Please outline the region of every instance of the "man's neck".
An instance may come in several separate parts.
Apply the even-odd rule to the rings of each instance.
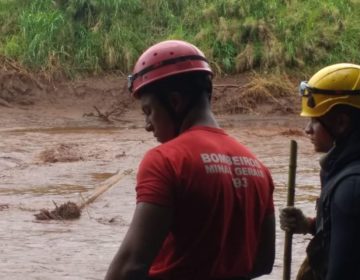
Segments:
[[[180,128],[180,133],[194,126],[205,126],[209,127],[220,128],[220,127],[214,115],[210,109],[208,108],[201,109],[197,108],[193,108],[187,115],[182,123],[181,127]]]

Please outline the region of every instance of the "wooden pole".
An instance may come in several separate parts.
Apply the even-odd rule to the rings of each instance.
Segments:
[[[80,210],[94,201],[102,194],[109,189],[124,177],[125,172],[118,171],[118,172],[113,175],[97,186],[93,192],[90,196],[86,198],[86,200],[79,205]]]
[[[287,206],[294,206],[295,188],[296,169],[297,155],[297,143],[295,140],[291,140],[290,147],[290,160],[289,164],[288,183],[287,202]],[[284,253],[283,280],[290,280],[291,272],[292,250],[292,238],[293,232],[285,232]]]
[[[127,170],[123,172],[119,171],[113,175],[97,186],[90,196],[88,197],[79,205],[73,202],[68,202],[63,204],[58,207],[54,201],[55,206],[55,210],[50,211],[46,209],[41,209],[39,214],[34,214],[37,220],[43,220],[58,219],[62,220],[69,219],[76,219],[80,217],[82,209],[87,206],[98,198],[102,194],[113,186],[124,177],[124,175],[128,174],[132,171]]]

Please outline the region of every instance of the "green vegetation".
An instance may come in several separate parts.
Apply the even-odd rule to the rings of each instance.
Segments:
[[[98,73],[115,70],[128,73],[140,53],[153,43],[166,39],[185,39],[197,45],[205,52],[215,70],[220,73],[235,73],[251,70],[278,72],[291,69],[305,71],[314,67],[319,68],[323,65],[338,62],[360,62],[360,54],[358,50],[360,43],[360,0],[324,0],[320,1],[302,0],[121,0],[0,0],[0,55],[16,60],[28,68],[37,71],[45,71],[50,74],[61,73],[71,76],[80,73]]]

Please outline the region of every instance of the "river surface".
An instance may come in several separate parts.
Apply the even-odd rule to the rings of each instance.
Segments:
[[[0,109],[0,279],[9,280],[37,279],[42,280],[58,280],[102,279],[128,228],[135,205],[135,197],[134,186],[137,167],[145,151],[157,144],[150,133],[146,133],[143,127],[142,116],[130,113],[120,121],[110,124],[91,118],[86,118],[75,113],[63,115],[61,110],[49,113],[42,108],[37,110]],[[319,155],[313,152],[313,147],[301,132],[306,121],[293,116],[278,117],[242,116],[219,116],[220,123],[228,132],[250,148],[270,169],[276,186],[274,195],[277,218],[279,209],[286,204],[289,161],[290,139],[298,140],[298,153],[295,204],[301,208],[309,215],[315,215],[315,200],[319,192],[318,163]],[[49,209],[68,201],[82,203],[105,180],[119,170],[123,173],[121,180],[84,209],[80,219],[71,221],[62,220],[37,221],[33,215],[43,208]],[[275,265],[272,273],[259,279],[277,280],[282,279],[284,235],[277,222],[276,255]],[[294,236],[293,245],[292,273],[293,278],[304,256],[305,247],[311,236]]]

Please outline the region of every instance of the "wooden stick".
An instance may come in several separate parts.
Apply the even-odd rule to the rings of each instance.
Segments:
[[[295,188],[296,169],[297,155],[297,143],[295,140],[291,140],[290,147],[290,161],[289,165],[288,184],[287,202],[287,206],[294,206]],[[284,280],[290,280],[291,272],[292,250],[292,240],[293,232],[285,232],[284,253],[283,279]]]
[[[119,171],[107,179],[95,188],[92,194],[88,197],[80,204],[75,203],[70,201],[59,206],[53,201],[54,205],[55,205],[55,209],[50,211],[46,209],[41,209],[39,213],[34,214],[37,220],[49,220],[54,219],[58,220],[75,219],[79,218],[81,215],[81,210],[88,205],[94,201],[102,194],[113,186],[121,179],[126,175],[131,173],[131,170],[127,170],[123,172]]]
[[[114,185],[121,179],[122,179],[125,174],[125,173],[119,171],[107,179],[98,186],[96,188],[92,194],[88,197],[86,198],[84,202],[82,202],[79,206],[80,209],[82,209],[86,206],[93,202],[96,199],[103,193],[109,189]]]

